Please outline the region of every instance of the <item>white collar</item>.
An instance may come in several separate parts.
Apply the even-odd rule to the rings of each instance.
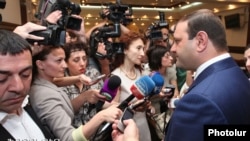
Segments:
[[[196,71],[194,78],[194,81],[198,76],[199,74],[209,66],[214,63],[219,61],[230,57],[230,54],[229,53],[225,53],[225,54],[220,55],[209,60],[199,66]]]
[[[28,101],[29,95],[27,95],[24,100],[22,104],[20,109],[18,110],[21,112],[23,112],[23,108],[28,104]],[[2,123],[4,119],[5,119],[8,114],[9,113],[3,112],[5,111],[0,111],[0,123]]]

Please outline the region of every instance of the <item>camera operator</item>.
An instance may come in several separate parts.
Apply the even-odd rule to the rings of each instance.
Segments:
[[[114,44],[113,44],[116,39],[116,38],[120,37],[120,34],[128,33],[130,30],[125,26],[121,23],[117,23],[118,20],[119,22],[119,18],[123,18],[121,17],[116,17],[117,19],[109,18],[111,12],[113,11],[108,5],[107,8],[103,8],[100,13],[100,15],[103,20],[104,21],[99,24],[95,26],[94,26],[86,33],[86,37],[89,42],[91,53],[89,62],[89,66],[92,66],[99,70],[101,74],[106,74],[107,77],[110,73],[110,65],[113,53],[113,48],[115,48]],[[114,7],[119,9],[119,6],[114,6],[114,4],[108,4]],[[120,44],[115,44],[118,45]]]
[[[146,32],[146,37],[150,40],[151,44],[150,46],[155,45],[161,45],[167,47],[169,36],[169,25],[165,20],[165,15],[164,13],[159,11],[159,17],[160,17],[159,21],[155,21],[154,23],[149,26]]]

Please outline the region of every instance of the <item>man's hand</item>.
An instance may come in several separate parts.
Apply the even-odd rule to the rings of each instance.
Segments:
[[[21,36],[22,38],[27,39],[39,40],[43,40],[44,38],[45,37],[41,37],[30,34],[30,32],[42,30],[46,30],[46,27],[44,26],[39,25],[34,23],[28,22],[27,23],[21,26],[17,26],[14,30],[13,32]]]
[[[57,10],[55,11],[54,11],[51,13],[46,17],[46,21],[50,24],[57,24],[58,20],[62,17],[62,11],[58,10]]]
[[[117,120],[116,119],[112,126],[113,130],[112,133],[112,137],[113,141],[139,141],[139,132],[138,128],[135,123],[133,119],[127,119],[129,120],[124,120],[123,122],[126,127],[125,128],[124,133],[121,133],[117,127],[117,125],[119,121]]]

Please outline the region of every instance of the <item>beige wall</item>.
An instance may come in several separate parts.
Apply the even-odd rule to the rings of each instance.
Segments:
[[[248,28],[249,16],[249,7],[244,7],[246,8],[242,8],[229,11],[221,12],[217,14],[223,17],[222,18],[223,23],[225,23],[224,18],[224,16],[237,13],[240,13],[241,25],[241,27],[236,29],[226,29],[226,33],[227,37],[228,46],[244,47],[247,45]],[[231,53],[231,54],[236,60],[240,60],[244,59],[244,58],[243,54]]]
[[[0,12],[2,16],[2,21],[10,23],[19,24],[21,24],[21,18],[20,5],[20,1],[18,0],[6,0],[6,4],[5,9],[0,9]]]
[[[226,29],[227,39],[229,47],[230,46],[246,46],[247,36],[248,29],[249,11],[248,13],[249,8],[247,7],[243,8],[242,8],[234,10],[218,13],[220,16],[221,14],[223,23],[225,23],[224,18],[224,16],[237,13],[240,13],[241,25],[241,27],[236,29]]]

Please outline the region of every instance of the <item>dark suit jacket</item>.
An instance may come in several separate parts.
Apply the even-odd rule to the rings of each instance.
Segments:
[[[204,135],[203,131],[204,125],[209,124],[250,124],[250,84],[246,76],[243,72],[238,66],[232,58],[227,58],[211,65],[202,72],[193,83],[186,94],[179,102],[172,116],[168,126],[166,130],[165,137],[165,141],[200,141],[204,140]]]
[[[44,127],[38,118],[30,105],[28,105],[24,108],[26,111],[31,117],[42,131],[46,139],[54,139],[54,137],[45,126]],[[13,136],[0,124],[0,136],[1,140],[7,141],[9,139],[15,140]]]

